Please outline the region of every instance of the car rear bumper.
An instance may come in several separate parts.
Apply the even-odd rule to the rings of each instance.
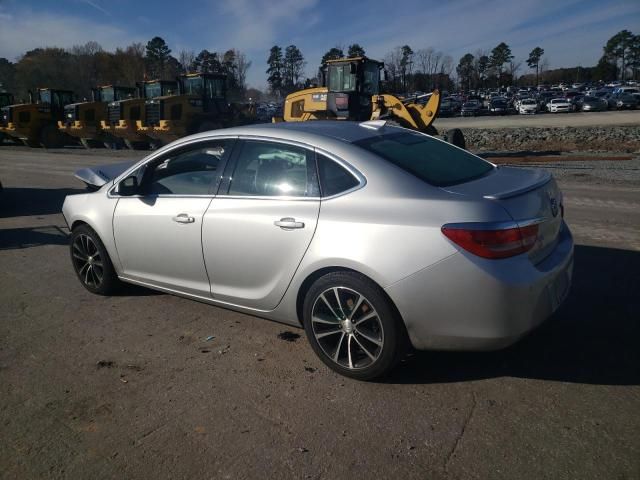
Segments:
[[[502,260],[488,260],[463,252],[459,252],[384,289],[394,302],[404,320],[412,345],[418,350],[496,350],[512,344],[542,323],[559,307],[569,291],[573,266],[573,240],[569,230],[564,224],[557,245],[545,259],[535,266],[525,254]]]

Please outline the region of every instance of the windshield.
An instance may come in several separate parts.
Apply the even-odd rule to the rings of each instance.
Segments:
[[[370,62],[366,62],[364,70],[364,76],[363,93],[370,95],[377,95],[379,91],[379,82],[380,70],[378,64]]]
[[[51,102],[51,91],[49,90],[40,90],[39,93],[39,102],[41,103],[45,103],[50,104]]]
[[[351,68],[349,63],[345,64],[339,65],[329,65],[329,91],[342,92],[355,91],[356,85],[356,78],[355,74],[351,74]]]
[[[160,82],[155,82],[151,83],[145,84],[144,90],[145,92],[145,98],[154,98],[158,97],[162,95],[162,90]]]
[[[221,78],[216,78],[212,79],[208,79],[206,82],[206,96],[209,98],[224,98],[225,94],[224,85],[225,81]]]
[[[202,95],[204,90],[203,81],[203,77],[197,76],[199,77],[190,77],[184,79],[184,93],[187,94],[198,95]]]
[[[485,175],[494,169],[493,165],[478,157],[444,142],[422,134],[410,132],[403,132],[372,137],[355,142],[356,145],[381,157],[429,184],[436,186],[449,186],[467,182]]]
[[[106,87],[101,89],[100,94],[102,103],[103,102],[112,102],[115,100],[114,95],[114,88],[112,87]]]

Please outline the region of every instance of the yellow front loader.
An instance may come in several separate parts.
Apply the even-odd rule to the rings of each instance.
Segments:
[[[306,89],[289,94],[284,103],[282,120],[274,117],[274,121],[348,120],[356,121],[377,120],[386,120],[391,123],[432,135],[438,134],[433,124],[438,114],[441,98],[438,89],[428,94],[404,98],[380,92],[380,73],[383,68],[383,63],[364,57],[355,57],[328,61],[323,71],[323,80],[324,86]],[[451,129],[443,137],[454,145],[465,148],[464,136],[459,129]]]

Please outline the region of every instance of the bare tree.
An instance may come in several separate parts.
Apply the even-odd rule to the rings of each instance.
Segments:
[[[181,66],[183,73],[188,73],[194,71],[195,51],[191,50],[184,50],[184,49],[179,52],[178,56],[178,60]]]
[[[247,60],[246,55],[240,51],[236,50],[235,61],[237,80],[239,89],[243,92],[246,88],[246,78],[247,72],[250,67],[252,62]]]
[[[424,49],[419,49],[415,54],[416,61],[417,65],[417,72],[427,75],[431,73],[431,65],[432,59],[435,53],[433,47],[429,47]]]

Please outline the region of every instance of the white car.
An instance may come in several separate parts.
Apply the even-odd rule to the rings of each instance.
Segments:
[[[550,113],[569,112],[573,111],[573,106],[570,101],[564,98],[555,98],[550,101],[547,105],[547,109]]]
[[[519,102],[518,110],[520,114],[533,114],[537,113],[538,109],[538,105],[535,99],[529,98],[523,99]]]

